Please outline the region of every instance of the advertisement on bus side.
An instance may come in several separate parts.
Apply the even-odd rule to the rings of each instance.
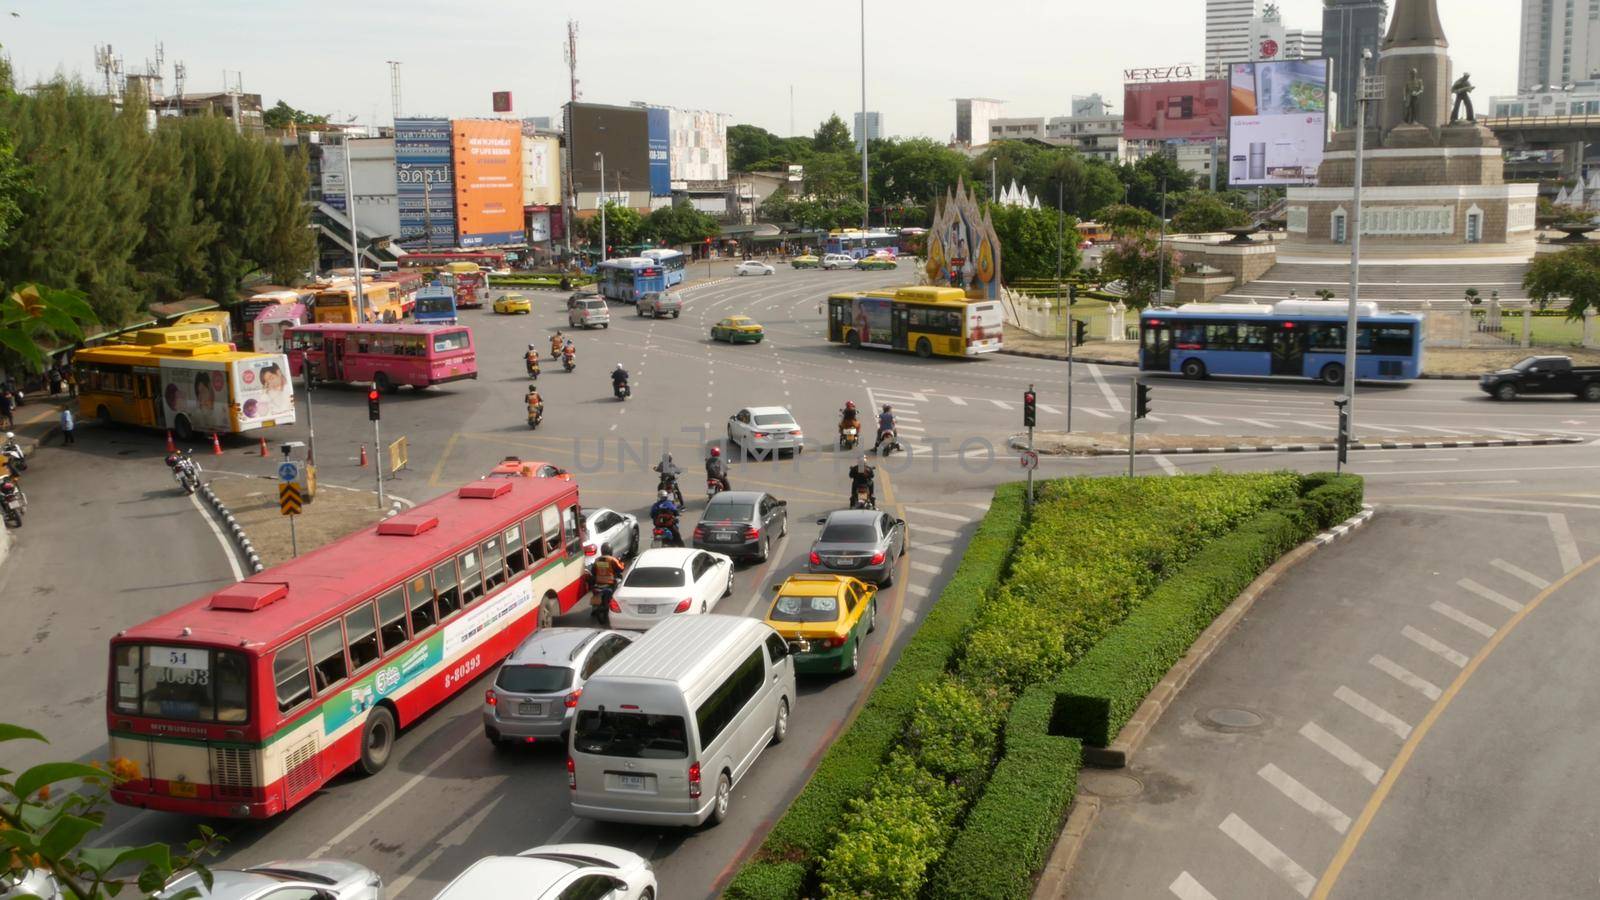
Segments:
[[[854,328],[861,346],[889,347],[893,346],[890,300],[884,298],[856,297],[853,302],[852,319]]]
[[[220,362],[161,360],[159,365],[165,420],[169,423],[176,422],[179,416],[186,417],[194,431],[218,433],[232,431],[228,405],[228,385],[226,363]]]
[[[355,683],[347,690],[329,699],[321,708],[324,735],[332,735],[348,722],[366,712],[380,699],[393,693],[399,688],[413,681],[443,660],[444,636],[438,631],[424,642]]]
[[[287,357],[281,353],[237,361],[233,366],[233,398],[238,407],[238,426],[240,430],[268,425],[282,425],[294,422],[293,391]]]

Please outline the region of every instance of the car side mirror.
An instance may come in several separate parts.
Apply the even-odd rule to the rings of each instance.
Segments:
[[[906,523],[904,519],[895,519],[895,525],[900,526],[904,526]]]
[[[826,517],[816,519],[816,525],[825,525],[827,520]]]
[[[770,585],[770,589],[774,594],[780,591],[782,587],[782,583],[775,583]]]
[[[786,508],[787,504],[787,500],[775,500],[775,506]]]

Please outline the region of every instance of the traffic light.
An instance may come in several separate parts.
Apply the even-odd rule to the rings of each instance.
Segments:
[[[370,421],[378,421],[380,418],[380,392],[375,384],[369,388],[367,395],[368,412]]]
[[[1337,456],[1337,462],[1341,465],[1348,464],[1348,448],[1350,437],[1350,414],[1348,406],[1348,397],[1340,397],[1333,401],[1338,411]]]
[[[1036,423],[1036,396],[1033,390],[1027,390],[1023,396],[1023,423],[1025,427],[1034,427]]]
[[[1140,382],[1137,386],[1135,413],[1135,417],[1141,419],[1147,417],[1150,407],[1150,387]]]
[[[1086,342],[1087,322],[1081,319],[1074,319],[1074,338],[1075,346],[1081,346]]]

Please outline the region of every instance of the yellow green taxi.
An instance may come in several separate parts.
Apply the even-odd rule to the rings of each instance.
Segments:
[[[526,296],[519,294],[507,294],[499,297],[493,303],[493,313],[498,314],[531,314],[532,308],[531,302]]]
[[[820,258],[815,255],[809,253],[794,257],[791,261],[792,267],[797,269],[806,268],[817,268],[820,264]]]
[[[711,327],[710,335],[713,340],[720,340],[732,343],[759,343],[764,336],[764,329],[760,324],[745,316],[731,316],[722,319]]]
[[[778,587],[765,621],[796,649],[793,659],[798,674],[852,674],[859,669],[862,642],[876,627],[876,587],[851,576],[824,574],[794,574]]]
[[[885,256],[867,256],[858,261],[856,268],[860,270],[884,270],[897,268],[898,264],[896,258]]]

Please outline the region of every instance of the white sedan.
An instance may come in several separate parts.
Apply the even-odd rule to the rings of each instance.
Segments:
[[[783,407],[771,406],[746,408],[740,410],[729,418],[727,426],[727,437],[730,445],[742,448],[746,454],[761,457],[786,450],[798,453],[803,450],[803,432],[790,411]]]
[[[610,602],[610,624],[612,628],[624,630],[643,630],[677,614],[701,614],[713,611],[718,601],[733,592],[733,562],[725,554],[686,548],[653,548],[643,552],[627,569]]]
[[[735,268],[735,274],[740,276],[751,275],[772,275],[776,273],[774,267],[756,260],[746,260],[739,263]]]
[[[602,548],[609,544],[613,555],[620,559],[626,559],[637,554],[640,549],[640,527],[636,516],[605,508],[591,509],[585,514],[583,547],[586,568],[590,568]]]
[[[434,900],[477,900],[484,897],[518,897],[530,900],[557,900],[561,898],[604,898],[608,900],[642,900],[656,897],[658,886],[652,867],[646,859],[626,850],[603,845],[574,843],[541,846],[512,856],[489,856],[475,862],[435,896]]]
[[[848,269],[853,269],[857,267],[859,261],[854,257],[847,254],[826,254],[821,261],[821,268],[825,270]]]

